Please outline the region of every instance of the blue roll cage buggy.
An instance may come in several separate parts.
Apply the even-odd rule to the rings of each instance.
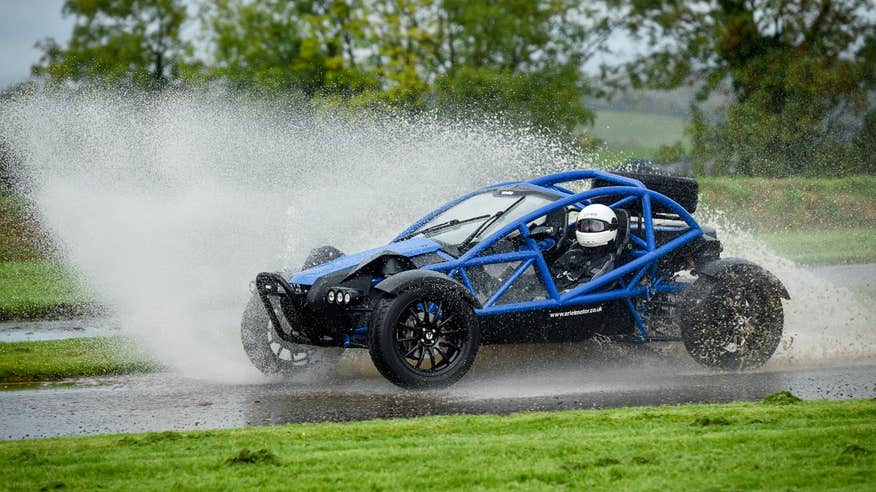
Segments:
[[[656,293],[678,292],[688,288],[689,284],[668,281],[669,275],[658,275],[658,260],[668,253],[702,235],[703,229],[686,210],[668,197],[646,188],[642,181],[597,170],[574,170],[544,176],[523,182],[505,182],[478,189],[446,204],[430,213],[394,238],[394,242],[412,233],[441,213],[474,195],[487,191],[512,185],[527,184],[561,193],[567,196],[538,209],[497,230],[458,258],[439,252],[448,261],[421,267],[447,274],[450,278],[459,279],[473,295],[478,294],[465,272],[466,267],[522,261],[516,270],[481,307],[475,309],[476,315],[481,316],[592,304],[619,299],[625,300],[638,330],[632,341],[644,342],[652,339],[643,318],[646,313],[640,312],[632,302],[633,298],[649,299]],[[643,221],[643,238],[630,231],[629,238],[633,243],[632,260],[590,281],[562,293],[558,291],[549,267],[542,254],[543,246],[530,236],[529,223],[553,211],[571,205],[582,207],[590,204],[590,199],[598,196],[624,196],[609,205],[612,209],[628,206],[640,200]],[[495,304],[534,263],[550,299],[499,305]],[[655,232],[659,229],[653,225],[652,206],[656,202],[673,212],[689,229],[677,237],[658,247],[655,238]],[[481,254],[516,229],[525,240],[516,253]],[[597,179],[618,185],[596,188],[576,193],[559,185],[566,182]],[[593,291],[615,282],[619,283],[617,288],[598,292]],[[636,273],[629,280],[624,278],[632,273]]]
[[[273,349],[274,341],[289,344],[289,352],[300,346],[368,348],[378,370],[391,381],[405,387],[449,385],[468,371],[483,337],[484,343],[579,340],[598,333],[637,343],[656,341],[683,341],[690,355],[706,366],[736,369],[759,366],[771,356],[780,341],[783,324],[782,298],[790,297],[779,279],[760,267],[742,259],[720,259],[721,246],[713,231],[707,234],[688,211],[696,207],[696,183],[690,180],[680,188],[683,179],[648,175],[622,175],[596,170],[571,170],[524,181],[506,182],[483,187],[441,206],[400,233],[387,246],[347,256],[328,246],[314,251],[302,271],[292,276],[265,272],[255,278],[256,293],[244,314],[241,339],[248,356],[259,369],[272,374],[288,366]],[[635,210],[636,226],[625,220],[624,239],[617,246],[623,258],[612,270],[566,290],[559,291],[544,252],[561,250],[550,226],[539,231],[538,221],[562,210],[564,235],[569,231],[568,211],[603,202],[627,219],[629,210]],[[428,237],[429,222],[473,196],[493,190],[503,194],[532,193],[552,197],[550,202],[512,220],[480,239],[458,246],[441,243]],[[507,279],[483,280],[487,265],[508,265]],[[520,285],[525,297],[508,295],[524,278],[539,284],[539,293]],[[649,329],[649,322],[668,321],[681,335]],[[592,180],[593,188],[576,193],[561,184]],[[698,278],[691,283],[677,280],[676,273],[690,269]],[[474,237],[494,219],[504,216],[503,212],[485,216]],[[431,364],[428,371],[420,369],[427,350]],[[401,363],[412,356],[418,359],[414,368]],[[462,224],[457,220],[432,226],[442,228]],[[651,188],[660,188],[676,195],[677,201]],[[441,342],[455,348],[449,355],[441,350]],[[261,336],[266,323],[271,344]],[[477,285],[489,286],[479,297]],[[454,317],[456,328],[444,326]],[[497,246],[500,241],[513,237],[514,241]],[[568,310],[590,304],[591,309]],[[655,209],[662,222],[655,224]]]

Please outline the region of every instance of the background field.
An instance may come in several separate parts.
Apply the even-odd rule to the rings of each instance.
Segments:
[[[608,149],[628,149],[634,152],[646,152],[655,149],[662,145],[671,145],[680,141],[686,146],[690,146],[690,138],[684,133],[687,122],[684,118],[670,115],[627,111],[599,110],[596,114],[596,119],[591,132],[595,136],[604,141]]]
[[[807,264],[863,263],[876,261],[876,176],[854,176],[843,178],[745,178],[715,177],[699,179],[702,202],[710,209],[723,211],[734,221],[763,241],[774,250],[790,259]],[[0,217],[4,233],[0,242],[0,319],[53,317],[93,311],[88,293],[64,265],[53,259],[53,250],[21,199],[7,196],[0,198]],[[632,156],[638,150],[609,150],[602,154],[618,160],[625,155]],[[649,149],[639,149],[646,154]]]

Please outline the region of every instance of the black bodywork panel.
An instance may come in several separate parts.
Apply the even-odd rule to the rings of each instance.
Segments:
[[[633,320],[625,302],[621,300],[559,308],[548,310],[540,310],[479,317],[482,344],[537,343],[570,342],[585,340],[597,334],[608,335],[626,335],[631,333],[634,327]]]

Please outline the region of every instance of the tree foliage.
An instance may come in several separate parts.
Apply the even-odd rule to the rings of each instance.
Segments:
[[[444,63],[436,84],[436,99],[439,107],[458,110],[479,111],[501,108],[509,115],[525,115],[537,126],[570,130],[580,123],[592,123],[594,114],[583,106],[580,98],[591,89],[580,73],[582,63],[590,57],[598,44],[608,33],[607,24],[591,21],[585,24],[581,19],[592,19],[594,14],[578,2],[564,1],[543,2],[520,0],[500,2],[468,2],[461,0],[448,0],[441,4],[446,33],[435,58]]]
[[[695,153],[700,159],[714,162],[715,169],[740,173],[782,175],[804,172],[846,172],[861,168],[861,158],[850,143],[868,105],[868,94],[876,85],[876,57],[873,52],[876,27],[873,16],[867,14],[872,7],[871,0],[717,0],[690,2],[667,0],[612,0],[608,4],[623,9],[623,22],[628,30],[655,48],[626,65],[633,86],[669,89],[688,84],[700,86],[699,99],[728,85],[732,100],[719,121],[711,121],[697,111],[691,128]]]
[[[181,0],[66,0],[63,6],[63,15],[76,17],[70,41],[64,47],[51,38],[37,44],[44,53],[38,64],[33,67],[34,75],[46,75],[52,80],[93,81],[130,84],[150,89],[160,89],[171,81],[179,80],[185,68],[185,58],[191,54],[191,45],[180,38],[180,30],[186,18],[186,10]]]
[[[486,0],[474,2],[458,0],[217,0],[203,2],[193,25],[201,28],[203,64],[192,64],[193,46],[179,36],[188,15],[182,0],[65,0],[64,13],[77,19],[69,42],[65,47],[50,39],[40,44],[44,54],[33,73],[56,80],[122,82],[159,90],[170,82],[193,80],[216,80],[237,92],[257,95],[304,97],[318,104],[342,103],[354,107],[401,109],[407,111],[434,110],[472,115],[496,111],[528,124],[566,132],[593,121],[593,114],[583,105],[582,96],[591,89],[581,73],[582,63],[595,52],[608,33],[606,22],[594,21],[594,13],[574,0]]]
[[[272,0],[264,2],[221,0],[202,12],[217,62],[212,74],[228,81],[234,88],[263,92],[297,90],[312,98],[347,98],[354,106],[402,108],[408,110],[436,109],[469,113],[500,111],[548,128],[570,130],[578,124],[592,122],[592,113],[584,107],[580,97],[589,89],[580,72],[581,62],[593,53],[595,39],[605,35],[606,25],[586,27],[587,12],[571,0],[532,1],[528,0],[469,2],[454,0],[399,0],[388,2],[372,0]]]
[[[500,110],[509,119],[521,122],[530,122],[537,127],[571,129],[580,124],[593,121],[593,113],[581,104],[581,95],[588,90],[578,74],[576,68],[568,65],[547,67],[535,72],[522,74],[510,72],[506,69],[491,69],[483,67],[461,67],[440,77],[435,84],[435,105],[445,110],[471,115]]]
[[[619,29],[625,29],[648,48],[625,66],[626,81],[635,88],[670,89],[688,85],[698,88],[698,101],[717,91],[729,94],[730,101],[716,117],[694,107],[691,127],[694,157],[715,171],[749,174],[785,175],[803,173],[874,172],[876,121],[873,92],[876,87],[876,22],[870,0],[607,0],[596,2],[562,0],[203,0],[196,19],[189,19],[185,0],[65,0],[63,14],[76,18],[70,40],[64,46],[49,38],[38,45],[44,53],[33,74],[55,81],[126,83],[156,91],[173,84],[207,80],[227,85],[233,91],[260,96],[302,97],[316,104],[416,112],[426,110],[471,116],[498,112],[517,121],[565,133],[593,121],[593,113],[583,105],[582,96],[595,91],[580,69],[596,52],[606,56],[605,40]],[[195,36],[180,34],[184,26],[201,28]],[[196,54],[191,39],[203,41]]]
[[[254,2],[238,0],[218,0],[202,12],[211,42],[215,64],[210,70],[210,76],[221,78],[236,90],[275,94],[297,91],[311,97],[323,92],[357,92],[375,84],[376,80],[357,65],[354,58],[354,34],[361,31],[361,12],[355,12],[347,2],[332,0],[321,1],[273,0]]]
[[[854,138],[853,144],[857,153],[861,156],[862,166],[861,170],[869,174],[876,174],[876,109],[874,109],[865,116],[861,130],[858,135]]]

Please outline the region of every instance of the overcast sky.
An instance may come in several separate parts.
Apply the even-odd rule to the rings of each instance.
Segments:
[[[73,17],[62,19],[61,10],[64,0],[0,0],[0,88],[26,80],[30,74],[30,66],[38,61],[41,52],[33,47],[37,41],[51,37],[62,43],[68,40],[73,24]]]

